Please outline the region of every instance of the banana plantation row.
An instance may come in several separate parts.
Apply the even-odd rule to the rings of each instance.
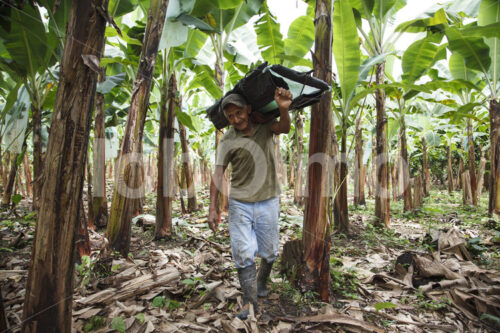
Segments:
[[[354,205],[364,204],[365,187],[375,199],[374,223],[384,228],[390,225],[390,199],[403,200],[405,212],[422,206],[422,197],[428,194],[431,181],[447,184],[449,192],[462,188],[465,204],[477,205],[483,188],[489,190],[489,214],[500,214],[500,169],[498,85],[500,62],[500,6],[498,0],[458,1],[433,7],[428,13],[392,28],[390,22],[407,1],[329,0],[308,1],[307,13],[292,22],[286,37],[281,34],[279,26],[266,1],[153,0],[149,2],[130,0],[59,1],[41,0],[35,5],[21,1],[0,4],[1,95],[2,185],[2,206],[13,210],[22,197],[30,197],[38,218],[24,305],[25,331],[70,331],[73,283],[75,240],[87,231],[82,194],[86,176],[89,196],[88,207],[89,222],[105,229],[110,247],[126,256],[129,250],[132,218],[140,212],[145,188],[157,191],[155,238],[172,238],[172,201],[181,188],[187,188],[187,211],[197,210],[196,188],[208,187],[216,143],[221,135],[204,116],[206,110],[259,62],[266,61],[305,71],[312,69],[315,76],[333,87],[313,107],[293,113],[292,133],[275,143],[279,176],[295,191],[295,202],[304,206],[302,286],[317,291],[323,300],[328,299],[330,220],[339,232],[349,233],[348,184],[354,182]],[[404,50],[394,49],[398,37],[423,36]],[[113,180],[113,190],[109,209],[104,184]],[[402,78],[392,69],[401,62]],[[221,200],[221,212],[228,202]]]

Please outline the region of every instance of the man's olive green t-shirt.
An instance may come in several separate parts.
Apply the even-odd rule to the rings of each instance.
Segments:
[[[219,144],[217,151],[216,165],[221,166],[227,166],[231,163],[231,184],[230,197],[243,202],[256,202],[265,200],[280,194],[280,188],[276,173],[274,153],[273,133],[270,128],[273,122],[269,122],[264,124],[254,124],[253,134],[248,136],[236,130],[232,127],[224,134]]]

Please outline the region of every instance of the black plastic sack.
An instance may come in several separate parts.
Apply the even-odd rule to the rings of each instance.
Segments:
[[[295,110],[309,106],[319,101],[322,94],[330,89],[330,85],[319,79],[311,76],[311,72],[299,72],[280,65],[274,65],[270,66],[265,62],[250,72],[236,84],[234,88],[226,93],[223,98],[218,100],[211,106],[207,110],[208,117],[218,130],[230,125],[223,113],[221,106],[222,99],[229,94],[236,93],[243,95],[252,107],[252,118],[258,122],[266,122],[279,116],[279,111],[274,98],[276,87],[282,87],[291,91],[294,97],[289,110]]]

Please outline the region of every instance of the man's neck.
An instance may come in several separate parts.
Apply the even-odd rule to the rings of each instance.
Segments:
[[[255,129],[254,123],[249,118],[249,124],[246,130],[240,132],[243,134],[247,136],[253,136],[254,132],[254,127]]]

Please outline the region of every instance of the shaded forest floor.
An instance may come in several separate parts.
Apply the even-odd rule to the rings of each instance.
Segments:
[[[367,205],[358,208],[350,207],[351,235],[334,234],[331,253],[331,299],[329,303],[318,302],[314,292],[299,293],[279,270],[279,262],[273,267],[270,296],[259,301],[260,313],[244,322],[234,318],[240,309],[241,293],[230,251],[227,224],[223,223],[215,236],[208,228],[206,221],[208,202],[208,192],[197,193],[201,211],[180,216],[180,207],[174,206],[174,239],[170,241],[152,241],[154,228],[150,226],[152,215],[134,221],[130,256],[125,259],[114,253],[102,253],[105,230],[90,231],[92,255],[76,266],[73,317],[73,331],[166,332],[257,332],[458,332],[492,332],[500,330],[500,224],[487,217],[487,194],[483,195],[479,208],[463,206],[459,191],[450,196],[445,191],[434,191],[424,201],[424,207],[410,214],[402,214],[402,202],[391,202],[391,229],[380,230],[373,227],[373,200],[368,200]],[[0,283],[5,308],[12,332],[19,332],[36,215],[27,209],[29,203],[21,202],[15,213],[3,212],[0,216]],[[281,200],[280,231],[280,250],[286,241],[301,238],[303,212],[293,204],[292,192],[283,192]],[[154,197],[147,196],[143,214],[155,214]]]

